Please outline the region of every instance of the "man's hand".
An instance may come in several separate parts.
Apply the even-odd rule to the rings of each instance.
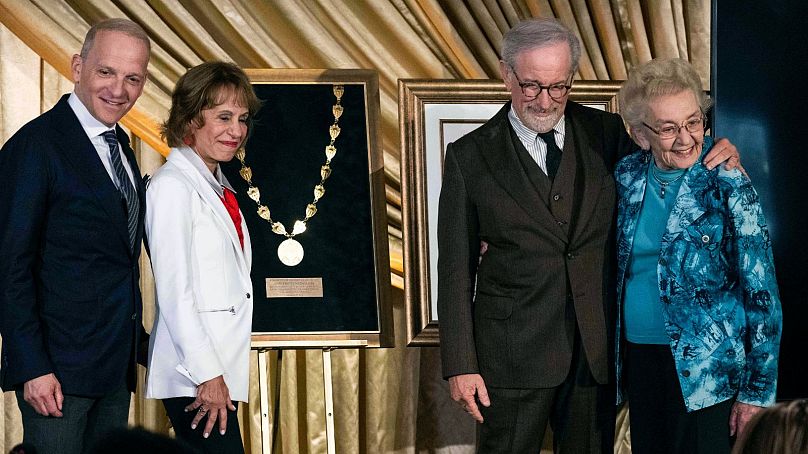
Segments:
[[[745,176],[746,174],[745,170],[740,163],[740,157],[737,148],[726,138],[716,139],[713,147],[705,157],[704,164],[710,170],[722,163],[724,163],[724,168],[727,170],[731,170],[737,167]]]
[[[483,418],[477,404],[476,397],[482,405],[486,407],[490,406],[490,402],[484,382],[480,374],[462,374],[449,378],[450,394],[452,399],[463,407],[465,411],[471,415],[477,422],[482,423]]]
[[[195,401],[185,408],[186,412],[199,409],[192,421],[191,428],[195,430],[201,419],[207,415],[207,422],[202,435],[205,439],[208,437],[217,420],[219,421],[219,428],[221,436],[225,434],[227,425],[227,410],[233,411],[237,410],[230,399],[229,390],[221,375],[199,385],[197,388],[197,395]]]
[[[43,416],[63,417],[62,408],[64,397],[62,393],[61,386],[53,373],[50,373],[45,375],[35,378],[24,383],[23,390],[24,400],[38,413]]]
[[[763,410],[763,407],[753,405],[740,402],[735,402],[732,408],[729,421],[730,435],[739,437],[744,431],[748,423],[755,414]]]

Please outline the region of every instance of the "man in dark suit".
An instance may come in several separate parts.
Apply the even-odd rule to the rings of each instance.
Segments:
[[[523,21],[505,34],[500,69],[512,99],[487,123],[447,147],[438,216],[438,297],[443,375],[448,379],[452,398],[479,422],[478,452],[533,453],[540,451],[548,419],[553,427],[555,451],[575,453],[612,452],[615,396],[610,387],[613,372],[612,315],[614,289],[611,277],[615,187],[612,172],[617,159],[631,150],[632,144],[619,116],[567,101],[581,51],[577,36],[554,19]],[[712,166],[738,154],[726,140],[706,162]]]
[[[94,25],[87,34],[81,53],[73,56],[71,67],[75,86],[72,94],[63,96],[53,108],[22,127],[0,150],[0,179],[6,188],[0,200],[0,327],[3,343],[0,370],[3,390],[16,390],[24,428],[24,441],[37,447],[39,453],[79,453],[110,429],[127,425],[130,394],[135,388],[137,351],[142,329],[142,305],[139,287],[139,261],[145,209],[144,186],[127,136],[117,124],[141,95],[147,76],[150,47],[148,36],[139,26],[129,20],[113,19]]]

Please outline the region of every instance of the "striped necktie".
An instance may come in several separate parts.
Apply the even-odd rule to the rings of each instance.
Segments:
[[[124,168],[120,154],[117,138],[114,131],[109,130],[102,133],[109,147],[111,161],[118,187],[126,203],[128,218],[127,224],[130,242],[130,247],[134,248],[138,221],[139,209],[139,202],[137,194]]]

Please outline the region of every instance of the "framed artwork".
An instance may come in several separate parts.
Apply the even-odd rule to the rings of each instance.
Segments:
[[[399,119],[401,146],[402,213],[404,261],[404,283],[408,346],[439,346],[439,322],[437,312],[437,211],[443,171],[443,158],[448,144],[485,123],[511,98],[501,80],[445,80],[401,79],[399,83]],[[591,107],[617,113],[616,95],[621,82],[575,81],[569,99]]]
[[[262,106],[254,118],[242,160],[234,159],[221,168],[234,188],[252,239],[252,279],[255,295],[252,342],[254,348],[393,347],[393,333],[383,160],[379,137],[379,109],[378,74],[373,70],[247,69],[247,73]]]

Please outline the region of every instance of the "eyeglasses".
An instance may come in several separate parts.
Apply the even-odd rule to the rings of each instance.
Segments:
[[[642,124],[658,135],[660,139],[669,139],[677,137],[682,128],[685,128],[688,133],[696,133],[704,131],[704,116],[702,115],[697,118],[692,118],[684,122],[680,125],[670,124],[666,124],[659,128],[660,129],[655,128],[644,122]]]
[[[512,65],[510,68],[520,87],[523,94],[527,100],[532,100],[538,97],[543,90],[547,90],[549,97],[555,101],[560,102],[567,94],[571,86],[572,75],[570,78],[570,82],[566,84],[553,84],[548,86],[539,84],[535,82],[522,82]]]

